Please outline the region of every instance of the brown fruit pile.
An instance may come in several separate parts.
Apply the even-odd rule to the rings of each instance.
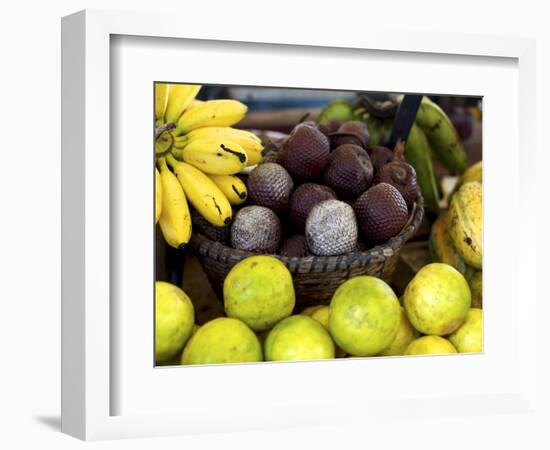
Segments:
[[[275,157],[267,158],[252,171],[247,179],[248,201],[236,214],[229,232],[215,232],[202,223],[197,225],[208,236],[233,247],[257,253],[272,253],[290,257],[302,257],[310,255],[336,255],[365,250],[386,241],[400,232],[407,222],[418,192],[415,170],[403,159],[404,148],[399,144],[394,151],[380,146],[370,148],[368,128],[360,122],[331,123],[323,127],[309,121],[298,124],[278,150]]]

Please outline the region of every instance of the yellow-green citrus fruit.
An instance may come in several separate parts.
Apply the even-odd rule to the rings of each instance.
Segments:
[[[235,265],[228,274],[224,282],[223,290],[225,311],[227,316],[240,319],[255,331],[262,331],[270,328],[278,322],[292,313],[295,305],[295,293],[291,274],[284,264],[276,258],[271,256],[253,256],[244,259]]]
[[[405,355],[419,355],[442,354],[448,354],[457,353],[457,351],[453,344],[446,339],[439,336],[429,335],[431,336],[423,336],[411,342],[407,348]]]
[[[401,307],[401,315],[400,324],[396,336],[389,346],[384,349],[379,355],[384,356],[391,356],[404,355],[407,348],[410,343],[420,335],[413,327],[408,319],[403,307]]]
[[[482,308],[483,301],[482,300],[482,271],[476,271],[473,276],[469,279],[469,283],[471,292],[472,300],[472,308]]]
[[[318,321],[328,332],[329,313],[330,309],[328,305],[326,305],[318,308],[313,311],[310,315],[310,317]]]
[[[200,329],[200,325],[195,324],[193,327],[191,335],[193,335]]]
[[[316,310],[322,307],[324,305],[315,305],[307,307],[300,312],[300,314],[310,316]]]
[[[358,276],[348,280],[338,287],[330,303],[329,322],[330,333],[337,345],[352,356],[370,356],[378,353],[391,344],[398,330],[400,321],[400,307],[398,299],[390,287],[383,281],[377,278],[369,276]]]
[[[309,316],[320,323],[328,332],[329,330],[329,316],[330,308],[327,304],[313,307],[314,309],[310,312]],[[335,346],[335,353],[336,357],[346,357],[346,352],[336,345]],[[303,310],[301,314],[304,314]]]
[[[421,268],[407,286],[404,295],[404,306],[408,317],[414,328],[423,334],[432,335],[446,335],[451,333],[462,324],[471,306],[471,298],[470,289],[464,276],[451,266],[441,263],[431,263]]]
[[[201,326],[191,338],[185,347],[182,356],[182,365],[200,364],[239,363],[246,362],[257,362],[262,360],[262,351],[260,342],[252,330],[244,323],[238,319],[221,317],[212,320]]]
[[[190,336],[194,325],[194,310],[192,302],[182,289],[176,286],[166,282],[156,282],[155,287],[155,357],[158,362],[166,361],[178,354]]]
[[[303,315],[294,315],[284,319],[277,324],[269,333],[264,344],[264,353],[266,361],[314,360],[325,359],[330,359],[335,357],[335,351],[334,344],[329,334],[321,324],[310,317]]]
[[[483,317],[482,310],[478,308],[471,308],[467,315],[463,324],[454,332],[447,337],[454,346],[455,346],[459,353],[480,353],[483,349],[483,333],[482,329]]]

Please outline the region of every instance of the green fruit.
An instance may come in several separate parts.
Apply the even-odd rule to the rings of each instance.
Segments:
[[[449,265],[441,263],[431,263],[421,268],[412,280],[408,284],[404,294],[404,306],[408,317],[413,326],[423,334],[436,335],[447,335],[457,329],[463,322],[471,305],[471,296],[468,284],[463,275]]]
[[[330,359],[335,357],[335,351],[334,344],[330,336],[323,326],[318,322],[310,317],[303,315],[294,315],[280,321],[270,332],[264,344],[265,354],[266,361],[314,360],[323,359]]]
[[[262,361],[262,352],[259,340],[246,324],[238,319],[221,317],[212,320],[200,327],[190,339],[183,351],[181,363],[186,365],[199,364],[209,364],[255,362]]]
[[[300,312],[300,314],[310,316],[316,310],[322,307],[324,305],[315,305],[307,307]]]
[[[476,271],[473,275],[469,280],[469,282],[472,298],[472,308],[482,308],[483,301],[482,300],[482,271]]]
[[[482,331],[483,317],[482,310],[478,308],[471,308],[467,315],[463,324],[454,332],[447,337],[460,353],[479,353],[483,351],[483,335]]]
[[[329,322],[329,330],[336,344],[345,351],[354,356],[366,356],[375,355],[391,344],[398,330],[400,321],[400,307],[398,299],[390,287],[383,281],[377,278],[369,276],[358,276],[345,281],[336,291],[330,303]]]
[[[224,305],[227,316],[240,319],[255,331],[262,331],[270,328],[282,319],[290,315],[295,305],[295,293],[290,272],[280,260],[270,256],[253,256],[244,259],[235,265],[226,277],[223,288],[224,298]]]
[[[194,323],[194,310],[192,302],[182,289],[176,286],[166,282],[156,282],[155,287],[155,355],[156,361],[161,362],[168,361],[180,351],[191,334]]]
[[[447,339],[437,336],[430,335],[421,337],[411,342],[407,348],[405,355],[418,355],[441,354],[457,353],[456,348]]]
[[[420,335],[413,327],[408,319],[403,307],[400,307],[401,315],[399,327],[396,336],[389,346],[379,353],[380,356],[391,356],[404,355],[407,348],[410,343]]]
[[[319,306],[311,307],[313,308],[308,315],[315,320],[316,320],[329,332],[329,319],[330,307],[327,305],[321,305]],[[336,357],[346,357],[346,352],[336,345],[335,346],[335,353]],[[301,314],[305,314],[303,310]]]
[[[353,120],[353,111],[351,106],[347,102],[343,100],[338,99],[333,101],[328,105],[324,108],[319,117],[318,123],[322,125],[327,123],[333,120],[340,120],[344,122]]]

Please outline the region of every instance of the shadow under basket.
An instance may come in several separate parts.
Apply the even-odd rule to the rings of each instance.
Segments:
[[[277,255],[273,255],[282,261],[292,274],[296,297],[296,306],[298,310],[313,305],[328,304],[338,286],[349,278],[361,275],[368,275],[378,277],[389,283],[398,260],[400,251],[406,242],[415,235],[423,219],[424,211],[422,196],[419,194],[408,221],[401,232],[386,242],[361,252],[356,252],[335,256],[286,257]],[[209,280],[217,294],[222,298],[224,279],[233,266],[245,258],[256,255],[250,252],[232,248],[208,238],[198,232],[194,232],[190,244],[197,255]]]

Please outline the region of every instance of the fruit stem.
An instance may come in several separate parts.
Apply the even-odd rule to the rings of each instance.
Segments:
[[[176,126],[176,124],[172,122],[162,125],[162,126],[155,129],[155,139],[157,139],[160,135],[166,131],[168,131],[174,129]]]
[[[405,147],[405,143],[406,142],[399,138],[395,145],[394,150],[394,160],[397,156],[398,159],[403,160],[404,159]]]
[[[179,162],[180,161],[177,161],[171,153],[168,153],[166,156],[166,163],[172,168],[176,167]]]

